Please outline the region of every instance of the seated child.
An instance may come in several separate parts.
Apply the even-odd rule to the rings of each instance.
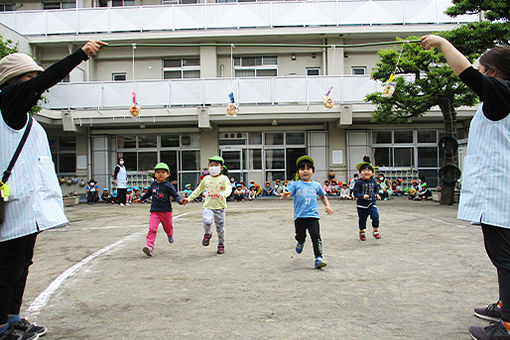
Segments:
[[[234,202],[245,201],[244,194],[245,196],[245,193],[243,189],[241,184],[237,184],[236,189],[234,192]]]
[[[331,182],[332,196],[338,196],[340,193],[342,186],[342,182],[338,183],[335,179],[332,179]]]
[[[332,193],[333,191],[329,180],[325,180],[324,183],[323,189],[327,196],[332,196]]]
[[[112,193],[111,197],[111,201],[109,201],[113,204],[117,204],[118,196],[117,190],[116,190]]]
[[[102,202],[107,203],[109,203],[112,199],[109,193],[108,188],[104,188],[101,197]]]
[[[139,187],[135,186],[132,188],[133,192],[133,202],[136,202],[141,196],[140,190]]]
[[[352,199],[351,195],[350,194],[350,190],[347,185],[348,184],[343,184],[342,189],[340,191],[340,197],[342,200],[347,199]]]
[[[256,196],[256,189],[254,184],[250,184],[249,187],[248,196],[248,200],[254,200]]]
[[[148,198],[141,200],[143,204],[144,203],[151,202],[151,196],[149,195],[150,196],[145,196]],[[146,186],[143,188],[142,195],[143,196],[147,193],[149,188]]]
[[[263,196],[274,196],[274,190],[271,186],[269,181],[267,181],[266,180],[265,185],[263,188]]]
[[[408,190],[408,200],[416,198],[416,197],[418,190],[418,182],[417,180],[413,180],[411,186]]]
[[[414,199],[417,200],[423,200],[421,199],[428,200],[432,200],[432,193],[430,189],[429,190],[426,182],[424,178],[423,178],[421,179],[420,179],[418,188],[417,197]]]
[[[129,188],[127,189],[126,198],[126,205],[128,205],[132,203],[133,202],[133,198],[134,196],[131,188]]]
[[[191,183],[187,183],[185,186],[183,191],[182,194],[183,197],[186,198],[192,193],[191,187]]]
[[[94,204],[98,202],[99,200],[99,187],[97,186],[97,182],[93,179],[90,179],[86,188],[87,196],[87,203],[90,204]]]
[[[283,192],[283,186],[280,179],[276,179],[276,181],[274,189],[274,196],[281,197],[281,196]]]
[[[404,192],[402,186],[402,181],[400,178],[395,181],[395,186],[396,187],[392,188],[393,192],[393,196],[400,196],[404,195]]]

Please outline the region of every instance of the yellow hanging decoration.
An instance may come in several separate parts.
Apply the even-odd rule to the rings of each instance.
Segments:
[[[384,86],[382,93],[383,96],[388,97],[392,97],[393,94],[395,90],[395,86],[392,83],[393,81],[396,77],[396,75],[392,73]]]
[[[134,92],[132,92],[133,100],[133,105],[131,105],[130,109],[130,113],[133,118],[137,118],[140,113],[141,109],[139,105],[137,104],[136,99],[136,93]]]

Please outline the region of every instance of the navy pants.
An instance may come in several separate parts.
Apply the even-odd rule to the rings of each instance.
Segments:
[[[19,314],[28,274],[28,270],[32,262],[37,233],[2,242],[0,242],[0,324],[7,323],[9,314]]]
[[[482,224],[482,230],[484,238],[484,243],[486,251],[491,261],[497,270],[499,289],[499,298],[502,303],[502,319],[506,322],[510,322],[510,229],[484,224]]]
[[[357,209],[359,220],[359,229],[362,230],[366,229],[366,223],[369,215],[372,221],[372,227],[374,228],[378,228],[379,226],[379,216],[378,211],[376,205],[372,204],[367,208],[363,208],[357,207]]]

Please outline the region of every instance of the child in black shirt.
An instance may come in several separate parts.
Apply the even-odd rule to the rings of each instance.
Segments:
[[[379,195],[379,187],[377,182],[373,177],[375,171],[373,166],[370,162],[369,158],[365,157],[363,162],[358,164],[356,167],[360,173],[361,177],[360,179],[356,181],[353,191],[354,196],[357,200],[357,209],[359,220],[359,235],[361,242],[366,240],[365,232],[368,215],[372,218],[373,235],[376,239],[380,239],[381,236],[378,230],[379,226],[379,216],[376,204],[376,199],[381,199]]]

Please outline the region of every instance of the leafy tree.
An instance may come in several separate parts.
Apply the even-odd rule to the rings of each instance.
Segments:
[[[372,117],[373,121],[380,123],[406,123],[409,119],[422,116],[434,107],[439,106],[444,119],[444,124],[446,136],[456,137],[456,108],[463,106],[471,106],[476,104],[476,97],[468,87],[461,83],[448,66],[444,57],[438,49],[424,50],[418,43],[403,43],[401,47],[401,52],[397,49],[384,49],[379,51],[380,61],[371,75],[373,79],[386,82],[392,73],[399,75],[394,81],[396,87],[392,97],[386,97],[379,93],[369,94],[366,99],[376,105],[376,109]],[[442,181],[441,186],[442,191],[441,204],[453,204],[454,184]],[[457,163],[454,155],[444,157],[444,163]],[[411,37],[412,41],[420,37]]]

